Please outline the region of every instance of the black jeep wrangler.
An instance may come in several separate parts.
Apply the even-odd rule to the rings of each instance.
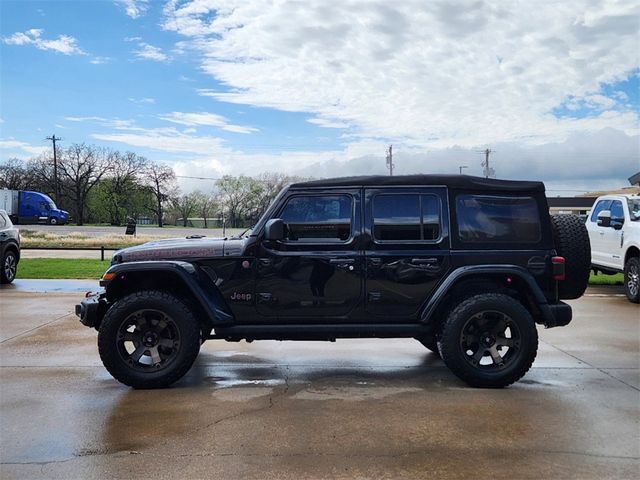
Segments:
[[[180,379],[190,369],[204,340],[334,340],[338,338],[415,338],[442,358],[452,372],[473,387],[504,387],[520,379],[534,363],[538,344],[536,323],[547,327],[564,326],[572,320],[571,307],[560,300],[580,298],[586,288],[590,265],[590,244],[583,221],[573,215],[550,217],[543,183],[486,179],[461,175],[416,175],[388,177],[376,176],[328,179],[294,184],[281,191],[249,234],[241,238],[213,239],[199,236],[153,242],[115,252],[111,266],[99,282],[104,290],[87,296],[75,310],[84,325],[97,329],[99,353],[106,368],[118,381],[136,388],[165,387]]]

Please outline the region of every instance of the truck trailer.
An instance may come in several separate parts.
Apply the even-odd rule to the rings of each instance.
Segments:
[[[53,201],[50,197],[43,193],[31,191],[25,191],[2,189],[0,191],[0,210],[5,210],[14,224],[25,224],[46,223],[54,225],[58,224],[62,225],[68,223],[70,214],[66,211],[58,209]]]

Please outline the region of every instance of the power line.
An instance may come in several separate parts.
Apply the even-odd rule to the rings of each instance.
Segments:
[[[63,140],[57,136],[56,138],[55,134],[50,137],[46,137],[46,140],[52,141],[53,149],[54,171],[54,187],[55,199],[56,205],[59,201],[59,191],[58,182],[57,165],[56,142]]]

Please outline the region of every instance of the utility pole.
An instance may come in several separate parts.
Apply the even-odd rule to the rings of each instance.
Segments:
[[[491,176],[495,174],[495,172],[490,166],[489,160],[489,156],[492,152],[492,150],[488,148],[481,152],[485,154],[485,159],[482,163],[483,168],[484,166],[484,170],[485,178],[489,178]]]
[[[386,160],[386,164],[389,171],[390,176],[394,175],[393,174],[393,166],[394,168],[392,153],[392,145],[390,145],[387,151]]]
[[[460,166],[459,167],[459,173],[462,174],[462,170],[468,168],[468,166],[464,165]]]
[[[46,140],[52,141],[53,147],[54,171],[54,187],[55,201],[57,205],[59,201],[58,173],[57,175],[57,161],[56,142],[63,140],[55,136],[55,134],[50,137],[46,137]]]

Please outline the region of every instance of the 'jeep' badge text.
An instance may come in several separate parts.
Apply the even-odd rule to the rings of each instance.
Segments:
[[[253,296],[249,293],[242,293],[234,292],[230,298],[231,300],[236,301],[251,301],[252,297]]]

